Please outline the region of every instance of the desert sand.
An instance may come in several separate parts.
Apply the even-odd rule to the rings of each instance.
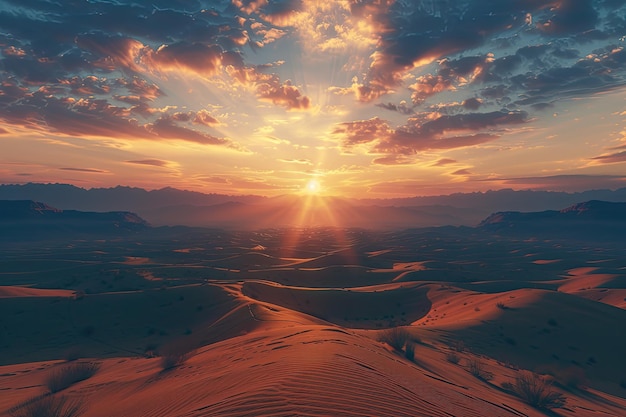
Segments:
[[[626,412],[626,365],[622,357],[626,347],[622,248],[609,245],[592,252],[577,244],[536,241],[494,241],[483,236],[444,231],[370,232],[355,230],[311,229],[298,232],[271,229],[262,233],[201,233],[160,240],[77,242],[70,248],[7,248],[2,259],[0,298],[0,411],[8,415],[24,415],[26,401],[39,396],[80,400],[84,416],[620,416]],[[511,391],[509,383],[527,369],[552,382],[549,389],[566,399],[562,407],[549,410],[533,407]],[[80,363],[97,363],[95,374],[48,395],[50,374]],[[408,342],[397,349],[381,339],[393,327],[407,330]],[[164,370],[163,359],[170,351],[187,353],[181,362]],[[20,269],[17,259],[37,259]],[[477,363],[482,373],[473,372]]]

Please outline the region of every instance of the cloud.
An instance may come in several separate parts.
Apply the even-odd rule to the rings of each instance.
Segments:
[[[411,155],[421,151],[437,149],[441,150],[468,147],[492,141],[498,138],[497,134],[487,131],[497,126],[522,124],[527,122],[527,113],[520,111],[510,112],[496,111],[487,113],[474,113],[451,115],[443,115],[424,122],[416,118],[410,119],[407,125],[394,129],[384,120],[377,118],[339,124],[332,133],[340,140],[341,145],[346,151],[357,145],[371,144],[370,152],[397,155]],[[467,134],[449,135],[455,132],[462,132]]]
[[[207,126],[209,127],[219,125],[219,121],[209,114],[208,110],[202,109],[197,112],[190,111],[186,112],[179,112],[173,113],[170,117],[174,120],[184,122],[190,122],[195,124]]]
[[[545,23],[538,25],[541,30],[552,35],[558,35],[570,33],[580,33],[594,28],[598,20],[598,14],[593,4],[593,0],[561,0],[550,10],[555,13]]]
[[[626,162],[626,151],[621,152],[593,157],[592,159],[599,162],[603,164],[618,163]]]
[[[279,161],[287,163],[290,163],[304,165],[313,165],[311,161],[308,159],[279,159]]]
[[[89,52],[99,57],[91,64],[100,69],[112,71],[118,67],[133,72],[141,71],[138,62],[139,58],[146,49],[146,46],[141,42],[135,39],[129,37],[116,35],[110,35],[103,33],[92,33],[88,34],[80,34],[75,38],[75,42],[78,47]]]
[[[156,159],[145,159],[141,160],[131,160],[123,161],[130,164],[146,165],[148,166],[163,167],[168,167],[171,163],[167,161]]]
[[[345,148],[349,148],[361,144],[366,144],[388,138],[393,132],[393,131],[387,122],[377,117],[371,119],[352,122],[348,122],[342,123],[335,128],[332,133],[341,139],[341,145]]]
[[[238,68],[230,65],[226,69],[227,73],[242,85],[246,86],[254,90],[256,95],[260,100],[270,102],[274,104],[285,108],[289,110],[306,110],[310,108],[311,103],[309,97],[302,95],[298,88],[292,85],[289,80],[281,84],[279,77],[274,74],[265,74],[254,68]]]
[[[413,103],[418,104],[423,102],[427,98],[438,93],[448,90],[455,89],[452,85],[452,79],[442,77],[441,75],[435,76],[428,74],[417,78],[415,83],[409,86],[409,89],[413,91],[411,96]]]
[[[460,169],[450,173],[450,175],[457,176],[469,176],[473,174],[467,169]]]
[[[432,166],[444,166],[458,162],[456,160],[448,158],[442,158],[435,162]]]
[[[414,113],[414,109],[408,106],[407,105],[406,101],[402,100],[398,105],[391,103],[379,103],[375,106],[379,107],[392,111],[398,112],[404,114],[410,114]]]
[[[591,175],[579,174],[577,175],[561,175],[532,177],[496,178],[484,179],[475,181],[488,182],[492,182],[501,186],[514,186],[518,189],[545,190],[572,192],[576,192],[593,189],[614,189],[621,188],[626,186],[626,176],[616,175]]]
[[[226,139],[219,138],[203,132],[178,125],[173,118],[164,114],[153,122],[142,124],[130,117],[131,109],[110,104],[106,99],[76,99],[68,97],[58,98],[38,92],[32,94],[17,102],[13,102],[0,107],[3,111],[0,115],[0,120],[6,123],[41,132],[81,137],[103,137],[134,140],[138,139],[151,140],[171,139],[192,142],[205,145],[226,145],[230,147],[236,146]],[[192,121],[197,121],[197,112]]]
[[[120,78],[115,80],[116,86],[120,86],[125,88],[136,97],[143,101],[151,101],[164,95],[164,94],[159,86],[144,79],[137,76],[134,76],[130,78]]]
[[[378,118],[342,123],[336,126],[332,133],[344,151],[351,152],[357,147],[365,148],[368,153],[386,155],[374,159],[373,163],[379,165],[407,165],[415,162],[411,156],[422,152],[432,150],[444,150],[471,147],[499,139],[498,126],[525,124],[528,120],[525,112],[512,112],[496,111],[498,112],[459,114],[451,116],[441,115],[425,121],[419,117],[411,118],[406,125],[396,128],[392,128],[387,121]],[[451,159],[442,159],[433,166],[443,166],[457,161]],[[458,171],[452,175],[469,175],[469,172]]]
[[[160,46],[156,51],[151,49],[147,50],[142,62],[148,66],[152,71],[181,71],[195,73],[206,77],[210,77],[217,74],[221,70],[224,65],[231,65],[242,66],[243,61],[240,55],[234,52],[225,52],[220,45],[209,45],[201,43],[191,43],[182,41],[172,44]]]
[[[58,168],[61,170],[70,171],[74,171],[88,173],[107,173],[108,171],[90,168],[82,168],[68,167]]]
[[[220,138],[201,132],[178,125],[174,121],[174,120],[166,116],[163,116],[155,121],[155,122],[146,126],[148,131],[157,137],[165,139],[177,139],[196,143],[204,145],[226,145],[230,143],[227,139]]]
[[[379,48],[372,56],[372,62],[365,81],[358,89],[360,101],[371,101],[396,89],[401,84],[403,75],[407,72],[446,56],[481,46],[489,35],[508,28],[516,23],[515,14],[521,12],[515,2],[487,2],[470,1],[452,3],[446,2],[444,7],[437,2],[418,4],[409,9],[405,2],[398,2],[392,5],[388,3],[375,16],[381,30]],[[418,85],[418,92],[422,88],[426,89],[429,83],[433,89],[448,89],[451,80],[434,78]],[[418,93],[416,100],[423,99]]]
[[[385,165],[389,166],[394,165],[408,165],[414,163],[414,159],[407,157],[403,155],[388,155],[380,158],[376,158],[371,162],[376,165]]]

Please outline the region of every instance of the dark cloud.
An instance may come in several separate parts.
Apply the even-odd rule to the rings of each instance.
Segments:
[[[136,76],[128,78],[120,78],[115,80],[115,84],[124,88],[142,101],[146,100],[150,101],[164,95],[159,86],[144,79]]]
[[[442,158],[434,163],[432,166],[443,166],[458,162],[456,160],[448,158]]]
[[[549,176],[527,177],[505,178],[495,178],[476,180],[482,182],[492,182],[501,186],[514,186],[518,189],[545,190],[575,192],[593,189],[616,189],[626,186],[626,176],[616,175],[581,175],[561,175]]]
[[[621,152],[611,154],[598,156],[593,158],[592,159],[604,164],[615,163],[619,163],[626,162],[626,150]]]
[[[443,96],[445,101],[454,93],[466,90],[473,99],[461,100],[465,111],[474,112],[483,106],[495,105],[512,109],[528,106],[527,111],[541,111],[560,99],[596,93],[622,87],[626,81],[626,53],[618,39],[626,34],[626,3],[617,1],[569,0],[543,1],[539,0],[483,1],[386,2],[364,0],[350,4],[353,16],[375,22],[380,39],[365,77],[360,76],[350,89],[340,89],[338,93],[354,92],[358,101],[367,102],[376,100],[387,94],[408,88],[414,105],[419,106]],[[412,82],[408,72],[433,62],[434,72],[418,75]],[[463,110],[441,102],[430,107],[449,113]],[[378,103],[378,107],[397,112],[402,110],[394,103]],[[604,45],[590,54],[588,48],[591,43]],[[477,52],[485,45],[489,45],[488,54]],[[478,101],[479,97],[493,101]]]
[[[497,139],[499,136],[494,134],[482,133],[454,136],[449,136],[438,138],[426,135],[422,135],[418,132],[411,132],[399,130],[387,139],[386,141],[380,142],[374,147],[374,151],[378,153],[385,153],[407,155],[415,154],[422,151],[431,150],[443,150],[469,147],[489,142]]]
[[[83,98],[78,100],[70,97],[59,98],[40,92],[36,92],[26,95],[20,99],[4,105],[0,102],[0,120],[5,123],[43,132],[82,137],[104,137],[124,139],[142,139],[149,140],[172,139],[192,142],[208,145],[225,145],[232,146],[230,141],[199,131],[177,125],[174,119],[164,114],[152,123],[142,124],[130,117],[133,108],[120,107],[111,104],[105,99]],[[193,114],[191,121],[197,124],[203,124],[210,119],[201,111]]]
[[[475,98],[471,98],[464,100],[462,103],[462,105],[465,109],[474,111],[479,109],[480,107],[483,103],[481,99]]]
[[[153,123],[146,126],[147,130],[154,135],[160,138],[167,139],[178,139],[186,141],[193,142],[204,145],[225,145],[229,143],[227,140],[220,138],[201,132],[178,125],[169,117],[161,117]]]
[[[30,0],[18,1],[7,1],[0,13],[0,119],[7,123],[39,130],[45,129],[70,135],[93,135],[111,137],[133,137],[147,139],[178,137],[199,143],[223,144],[227,142],[200,130],[220,123],[204,110],[196,111],[188,121],[162,119],[163,111],[151,107],[154,100],[166,97],[160,82],[172,71],[187,73],[207,78],[223,74],[228,66],[242,72],[254,66],[246,64],[241,47],[264,39],[248,29],[250,25],[229,0],[206,2],[195,0],[157,0],[149,2],[103,1],[62,3]],[[276,74],[262,74],[244,82],[253,83],[259,99],[290,109],[309,109],[311,100],[289,82],[282,82]],[[270,5],[261,0],[265,13],[278,15],[295,6],[295,2],[281,2]],[[198,130],[178,126],[177,122],[195,124]],[[139,115],[148,123],[139,123],[134,118]]]
[[[375,106],[380,107],[391,111],[398,112],[404,114],[410,114],[414,113],[413,109],[407,105],[404,101],[397,105],[392,103],[379,103]]]
[[[426,150],[441,149],[452,149],[473,146],[495,140],[499,137],[497,133],[490,130],[498,126],[523,124],[527,122],[527,113],[519,111],[513,112],[496,111],[487,113],[475,113],[440,116],[433,120],[422,122],[416,118],[409,119],[408,124],[395,129],[391,128],[387,121],[377,118],[352,122],[342,123],[335,128],[333,133],[339,140],[344,149],[348,150],[357,145],[369,145],[372,152],[393,155],[411,155]]]
[[[160,82],[172,73],[209,79],[223,76],[236,87],[243,87],[261,101],[290,110],[307,110],[313,106],[305,91],[276,73],[277,69],[245,54],[264,46],[270,31],[277,38],[290,31],[298,18],[311,5],[301,0],[220,0],[214,1],[186,0],[59,2],[40,0],[6,0],[0,13],[0,120],[8,125],[78,136],[122,137],[153,140],[178,139],[205,144],[229,145],[229,141],[210,134],[220,121],[204,110],[183,111],[165,110],[168,98]],[[407,156],[424,150],[458,148],[493,141],[501,134],[498,127],[525,124],[532,116],[526,112],[544,111],[560,99],[616,89],[626,84],[626,52],[620,39],[626,32],[626,3],[618,0],[446,0],[413,2],[384,0],[348,1],[349,18],[369,29],[377,42],[356,75],[353,85],[340,90],[353,92],[361,102],[372,102],[393,91],[403,94],[406,101],[379,103],[378,107],[409,116],[403,125],[395,128],[380,118],[339,124],[334,133],[345,149],[364,144],[371,152],[385,154],[375,163],[388,164],[409,163]],[[598,162],[621,158],[621,153],[596,157]]]
[[[145,159],[141,160],[130,160],[124,161],[124,162],[132,164],[145,165],[159,167],[165,167],[169,166],[170,163],[167,161],[156,159]]]
[[[512,125],[525,123],[528,118],[528,113],[521,111],[496,111],[487,113],[473,113],[453,115],[451,116],[445,115],[425,123],[419,127],[419,132],[423,134],[431,136],[443,134],[445,132],[467,130],[479,130],[498,125]]]
[[[238,68],[233,66],[229,66],[226,71],[237,81],[243,85],[253,87],[258,98],[290,110],[305,110],[309,108],[311,103],[309,97],[302,94],[297,87],[293,86],[289,80],[283,83],[276,74],[267,74],[260,71],[255,68]]]
[[[139,71],[139,58],[145,47],[141,41],[126,36],[112,35],[101,33],[89,33],[87,34],[80,34],[75,38],[75,42],[78,47],[84,50],[91,52],[96,58],[92,63],[92,65],[102,70],[112,71],[118,68],[135,72]]]
[[[333,134],[341,138],[342,146],[349,148],[356,145],[369,143],[382,140],[389,137],[389,136],[393,131],[387,122],[376,117],[371,119],[352,122],[348,122],[342,123],[334,129]]]
[[[382,157],[376,158],[371,162],[376,165],[385,165],[389,166],[394,165],[405,165],[414,164],[414,159],[410,158],[403,155],[390,155]]]
[[[547,21],[539,26],[541,30],[547,33],[557,35],[573,33],[577,33],[593,29],[598,20],[598,14],[593,4],[593,0],[560,0],[555,7],[551,9],[554,13]]]
[[[472,174],[468,169],[460,169],[450,173],[450,175],[459,176],[468,176]]]
[[[489,36],[514,26],[522,27],[525,13],[541,7],[546,7],[545,2],[533,1],[506,1],[480,1],[413,3],[397,2],[389,8],[382,7],[375,16],[382,28],[380,47],[365,82],[361,88],[361,101],[368,101],[377,98],[395,88],[401,83],[402,74],[408,70],[443,57],[481,46]],[[453,69],[457,74],[465,74],[477,65],[473,58],[463,58],[456,62],[457,67]],[[371,2],[357,2],[367,4]]]

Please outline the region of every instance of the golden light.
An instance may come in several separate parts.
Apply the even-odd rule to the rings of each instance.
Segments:
[[[310,194],[316,194],[320,192],[321,191],[321,187],[320,182],[314,179],[310,179],[312,180],[309,180],[306,186],[306,192]]]

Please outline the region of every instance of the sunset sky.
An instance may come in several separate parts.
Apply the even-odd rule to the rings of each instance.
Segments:
[[[506,188],[574,191],[626,187],[626,3],[622,0],[421,0],[323,0],[215,0],[88,1],[0,0],[0,183],[61,182],[88,188],[124,185],[154,189],[168,186],[211,193],[277,195],[307,190],[349,197],[391,197],[444,194]]]

